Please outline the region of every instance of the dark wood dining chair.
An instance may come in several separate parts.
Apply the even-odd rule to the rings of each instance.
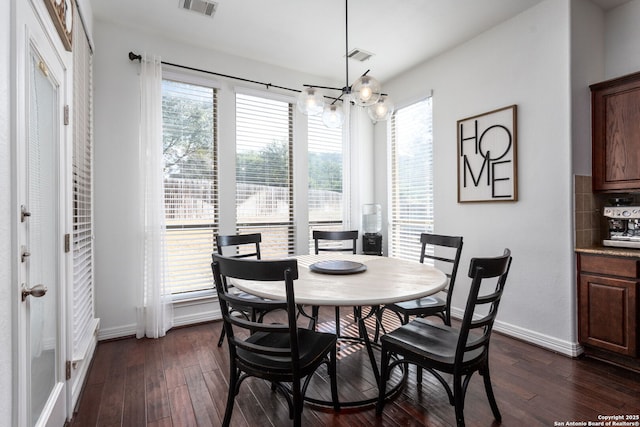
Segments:
[[[262,240],[261,233],[253,233],[249,234],[223,235],[216,235],[216,243],[218,254],[228,256],[235,258],[249,258],[261,259],[260,245]],[[224,247],[233,247],[234,253],[232,254],[224,254]]]
[[[376,410],[377,415],[382,414],[387,380],[393,367],[402,364],[414,364],[430,372],[444,386],[449,398],[449,403],[455,407],[456,422],[459,427],[465,425],[464,416],[464,399],[471,376],[477,371],[483,377],[485,390],[495,419],[500,423],[501,417],[492,388],[489,369],[489,346],[492,329],[506,281],[512,259],[510,250],[505,248],[504,255],[493,258],[472,258],[468,275],[472,280],[465,310],[460,328],[435,323],[423,318],[418,318],[381,337],[381,370],[379,394]],[[495,288],[487,293],[480,294],[481,286],[486,279],[496,282]],[[453,374],[452,388],[440,373]],[[488,309],[477,309],[488,304]]]
[[[356,255],[357,245],[359,230],[339,231],[335,231],[313,230],[312,234],[314,242],[315,254],[322,252],[350,252]],[[336,334],[340,337],[340,307],[335,306],[335,316]],[[318,318],[319,308],[314,306],[312,309],[311,319],[312,328],[314,328]],[[354,308],[354,318],[355,318],[358,308]],[[350,246],[343,244],[348,241],[352,242]],[[340,242],[339,246],[328,242]]]
[[[216,235],[216,244],[218,255],[224,255],[225,249],[232,251],[232,254],[225,254],[233,258],[248,258],[261,259],[260,244],[262,239],[260,233],[253,233],[249,234],[229,235]],[[262,321],[264,315],[270,311],[269,306],[270,301],[241,291],[235,292],[239,300],[233,304],[228,304],[231,310],[253,321]],[[261,301],[266,303],[261,310],[256,310],[255,308],[241,303],[248,301]],[[218,347],[222,346],[226,333],[223,327],[218,342]],[[273,305],[277,307],[278,303]]]
[[[312,235],[314,241],[315,253],[330,251],[331,252],[349,252],[356,253],[358,234],[358,230],[342,231],[333,231],[313,230]],[[341,242],[351,241],[351,246],[338,245],[340,246],[323,244],[322,241],[329,241],[334,242],[343,241]]]
[[[229,258],[214,254],[212,268],[227,337],[229,352],[229,386],[223,426],[230,424],[235,398],[239,391],[241,383],[248,377],[262,378],[272,384],[272,390],[282,391],[289,405],[289,415],[294,421],[294,426],[301,426],[301,417],[305,392],[314,372],[323,364],[327,364],[333,407],[337,412],[340,408],[337,392],[336,373],[336,347],[337,339],[335,335],[297,327],[294,282],[298,277],[297,259],[267,261]],[[260,323],[230,314],[230,305],[246,304],[257,311],[272,309],[273,305],[266,306],[264,301],[242,301],[234,294],[229,292],[226,283],[229,279],[240,279],[256,281],[283,281],[286,288],[286,301],[278,302],[279,307],[287,312],[287,322],[283,324]],[[290,383],[289,387],[282,383]]]
[[[421,246],[420,263],[424,263],[427,258],[439,263],[438,267],[444,269],[448,279],[448,283],[444,291],[446,295],[444,299],[436,295],[428,296],[414,300],[386,305],[378,312],[380,321],[384,310],[389,310],[399,315],[402,324],[407,324],[411,316],[425,317],[432,316],[439,316],[446,325],[451,325],[450,305],[463,245],[463,237],[422,233],[420,238]],[[427,252],[427,246],[433,247],[433,254]],[[443,254],[437,249],[442,249]],[[440,263],[446,263],[446,267]]]

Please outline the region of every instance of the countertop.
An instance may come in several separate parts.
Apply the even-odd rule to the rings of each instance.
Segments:
[[[612,256],[623,257],[636,258],[640,258],[640,249],[630,248],[617,247],[601,246],[593,246],[589,247],[581,248],[576,248],[575,252],[579,253],[599,255]]]

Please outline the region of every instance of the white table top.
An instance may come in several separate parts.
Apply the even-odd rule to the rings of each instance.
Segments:
[[[436,293],[446,287],[447,277],[443,272],[432,266],[393,258],[364,255],[345,254],[337,252],[314,255],[303,255],[295,257],[298,261],[299,278],[294,283],[295,299],[298,304],[325,306],[373,306],[415,299]],[[234,280],[234,285],[241,290],[264,298],[280,300],[286,299],[284,282],[265,282]],[[315,262],[327,260],[346,260],[364,263],[368,269],[364,272],[344,275],[323,274],[310,271],[308,267]]]

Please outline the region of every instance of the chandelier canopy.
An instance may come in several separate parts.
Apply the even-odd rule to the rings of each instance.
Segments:
[[[395,106],[387,94],[382,93],[380,84],[377,79],[368,75],[369,69],[350,86],[349,81],[348,63],[349,59],[348,34],[348,0],[345,0],[345,66],[346,74],[344,88],[338,88],[304,84],[305,88],[299,94],[297,104],[300,111],[307,115],[322,115],[323,122],[327,127],[334,128],[340,127],[344,121],[344,115],[343,106],[337,102],[352,102],[358,106],[367,108],[369,117],[375,122],[387,120],[392,114]],[[326,98],[331,99],[331,103],[325,103],[325,96],[321,91],[321,89],[340,91],[340,95],[336,97],[326,96]]]

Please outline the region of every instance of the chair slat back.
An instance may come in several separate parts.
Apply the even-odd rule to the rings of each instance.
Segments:
[[[261,259],[260,245],[261,241],[261,233],[251,233],[253,234],[230,235],[216,235],[216,243],[218,254],[225,255],[223,248],[235,246],[235,253],[231,255],[227,254],[227,256],[235,258],[248,258],[252,257],[257,259]]]
[[[314,230],[312,235],[314,240],[315,254],[317,254],[322,251],[337,252],[351,252],[355,255],[357,248],[358,230],[344,231],[332,231]],[[346,241],[350,240],[352,243],[351,247],[347,247],[323,246],[319,244],[319,240],[336,241]]]
[[[239,363],[243,362],[242,352],[238,352],[238,348],[256,354],[260,354],[268,356],[278,356],[294,364],[295,370],[299,357],[294,290],[294,282],[298,277],[297,259],[279,260],[256,260],[240,259],[213,254],[212,269],[222,313],[225,330],[231,356],[238,358]],[[249,301],[239,298],[228,292],[224,282],[234,279],[258,281],[283,281],[286,288],[287,300],[282,302],[279,308],[287,311],[287,324],[272,324],[265,322],[251,321],[238,316],[231,316],[228,305],[238,304],[259,309],[263,309],[266,303],[258,301]],[[247,334],[263,332],[285,335],[284,340],[289,342],[289,347],[261,345],[245,341]],[[274,310],[274,304],[272,300],[268,307]]]
[[[447,287],[444,291],[447,293],[446,309],[449,310],[461,255],[463,244],[463,238],[459,236],[453,236],[439,235],[427,233],[421,233],[421,249],[420,262],[424,263],[425,258],[441,262],[449,263],[450,267],[449,271],[445,273],[449,280]],[[437,247],[449,248],[455,250],[453,256],[440,256],[435,254]],[[434,246],[434,254],[431,254],[426,251],[427,245]]]
[[[505,249],[503,256],[491,258],[473,258],[470,263],[468,276],[472,279],[470,290],[463,318],[456,350],[456,364],[461,363],[470,352],[482,353],[488,351],[491,333],[512,260],[510,249]],[[486,279],[495,279],[496,283],[494,291],[479,296],[482,283]],[[479,307],[489,305],[488,309],[475,310]]]

